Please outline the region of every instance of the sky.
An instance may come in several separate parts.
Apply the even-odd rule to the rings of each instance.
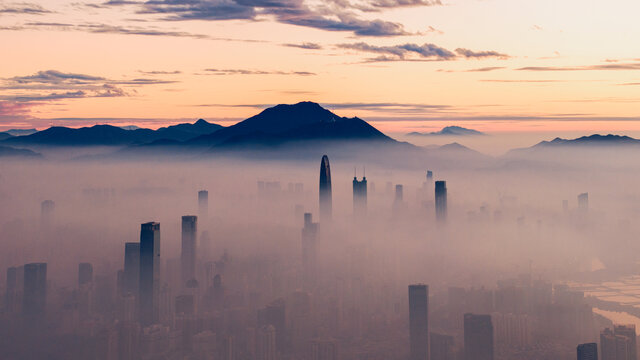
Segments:
[[[52,0],[27,2],[0,1],[0,43],[2,47],[0,74],[0,129],[35,127],[41,129],[54,125],[78,127],[97,124],[134,125],[152,128],[201,118],[228,126],[274,104],[315,101],[343,116],[359,116],[386,133],[435,130],[447,125],[460,125],[491,133],[556,132],[640,132],[640,49],[635,45],[640,35],[640,3],[633,0],[594,1],[590,0],[362,0],[154,0],[144,1],[122,0]]]

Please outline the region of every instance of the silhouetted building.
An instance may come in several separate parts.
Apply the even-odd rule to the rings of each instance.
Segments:
[[[141,323],[144,326],[150,325],[156,323],[159,317],[159,297],[160,275],[160,224],[155,222],[141,224],[140,247],[140,261],[139,300]]]
[[[598,356],[597,343],[584,343],[586,344],[581,344],[577,346],[577,360],[598,360]]]
[[[201,190],[199,191],[198,192],[198,202],[199,214],[201,218],[206,219],[208,216],[208,191],[206,190]]]
[[[436,219],[441,222],[446,221],[447,217],[447,194],[446,181],[435,181],[435,201]]]
[[[140,243],[127,242],[129,243],[125,243],[124,269],[123,276],[123,281],[122,285],[124,294],[128,293],[134,295],[137,299],[139,295],[140,267]]]
[[[81,287],[86,284],[92,283],[93,281],[93,268],[92,264],[88,263],[80,263],[78,267],[78,283],[79,287]]]
[[[304,213],[304,226],[302,230],[302,236],[301,245],[302,251],[303,283],[304,288],[310,290],[315,286],[317,273],[317,223],[312,222],[312,213]]]
[[[182,225],[181,272],[182,286],[185,286],[186,282],[196,278],[196,264],[197,242],[197,216],[182,216]]]
[[[440,334],[436,333],[430,333],[430,342],[429,346],[430,350],[430,360],[455,360],[454,344],[454,340],[453,336]]]
[[[284,353],[286,341],[285,303],[284,299],[278,299],[258,311],[258,325],[262,327],[270,325],[275,328],[276,344],[276,348],[279,353]]]
[[[426,175],[426,179],[428,183],[432,181],[433,179],[433,172],[431,170],[427,170]]]
[[[626,360],[630,359],[635,360],[637,355],[636,344],[635,327],[632,325],[614,325],[614,329],[606,328],[600,333],[600,338],[601,356],[602,360]]]
[[[429,351],[428,308],[428,286],[421,284],[409,285],[409,309],[410,343],[410,360],[424,360],[428,359]]]
[[[359,181],[356,176],[354,176],[353,183],[353,210],[355,218],[360,218],[366,215],[367,211],[367,183],[366,176],[363,176],[362,180]]]
[[[319,189],[319,199],[320,221],[322,223],[326,222],[330,222],[332,218],[332,197],[331,176],[329,160],[327,155],[323,155],[321,162],[320,170]]]
[[[47,294],[47,263],[32,263],[24,265],[23,305],[22,312],[29,321],[29,325],[37,325],[44,320],[46,310]]]
[[[628,350],[628,355],[627,359],[633,360],[637,360],[637,349],[636,334],[635,325],[614,325],[614,334],[617,336],[622,336],[628,339],[629,343]]]
[[[583,212],[584,212],[588,211],[589,205],[588,193],[582,193],[577,196],[578,201],[578,209]]]
[[[469,313],[464,314],[464,360],[494,360],[493,326],[490,315],[477,315]]]

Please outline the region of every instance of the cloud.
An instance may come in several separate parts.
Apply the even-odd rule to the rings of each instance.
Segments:
[[[177,70],[173,71],[146,71],[138,70],[139,73],[147,75],[173,75],[182,74],[182,72]]]
[[[0,6],[0,14],[16,14],[39,15],[49,14],[53,11],[48,10],[37,4],[27,3],[15,3],[13,4],[9,4]]]
[[[515,70],[524,71],[589,71],[612,70],[640,70],[640,62],[636,63],[612,63],[592,65],[580,66],[561,66],[557,67],[551,66],[545,66],[539,67],[535,66],[519,68]]]
[[[204,75],[289,75],[310,76],[317,75],[316,73],[304,71],[268,71],[262,70],[240,69],[218,69],[211,68],[203,70],[205,71]]]
[[[477,68],[466,70],[466,72],[488,72],[498,70],[505,69],[505,67],[484,67],[480,68]]]
[[[291,43],[286,44],[282,44],[283,46],[290,47],[305,49],[314,50],[319,50],[323,48],[320,44],[308,42],[304,42],[304,43],[297,44]]]
[[[483,79],[482,82],[486,82],[507,83],[547,83],[558,82],[562,82],[562,80],[551,80],[529,79]]]
[[[381,112],[387,112],[396,114],[437,112],[453,108],[448,105],[437,105],[431,104],[409,103],[385,102],[353,102],[331,103],[320,102],[320,105],[332,110],[363,110]],[[262,109],[278,105],[276,104],[217,104],[199,104],[190,106],[207,107],[238,108],[251,108]]]
[[[492,57],[502,59],[506,59],[510,56],[494,51],[480,51],[478,52],[463,48],[458,48],[454,51],[465,58],[488,58]]]

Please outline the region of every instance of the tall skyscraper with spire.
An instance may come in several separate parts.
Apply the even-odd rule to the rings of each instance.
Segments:
[[[140,299],[139,303],[140,309],[141,324],[145,326],[153,324],[157,322],[159,318],[159,303],[160,281],[160,224],[155,222],[141,224],[140,245],[140,270],[139,293]]]
[[[321,162],[320,170],[319,189],[319,201],[320,223],[330,222],[332,218],[332,199],[331,176],[329,160],[327,155],[323,155]]]

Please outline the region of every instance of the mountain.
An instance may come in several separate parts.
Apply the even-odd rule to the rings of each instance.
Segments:
[[[482,135],[486,135],[486,134],[476,130],[457,126],[448,126],[441,129],[440,131],[427,133],[415,132],[408,133],[407,136],[436,136],[440,135],[449,136],[469,136]]]
[[[19,149],[7,146],[0,145],[0,157],[20,157],[39,158],[43,156],[38,153],[31,150],[25,149]]]
[[[14,136],[20,136],[29,135],[34,133],[38,131],[34,128],[32,129],[11,129],[4,132]]]
[[[7,132],[0,132],[0,141],[3,140],[13,137],[13,135],[12,135]]]
[[[212,124],[201,119],[193,124],[182,124],[161,128],[157,130],[145,129],[139,129],[127,130],[119,127],[108,125],[97,125],[90,127],[79,128],[53,127],[28,135],[5,139],[2,143],[9,144],[40,145],[57,146],[117,146],[137,144],[141,144],[159,140],[173,140],[184,141],[204,134],[208,134],[222,128],[220,125]]]
[[[628,136],[608,134],[608,135],[593,134],[589,136],[585,136],[573,139],[564,139],[558,137],[550,141],[542,141],[528,148],[521,148],[510,150],[506,155],[544,154],[551,152],[557,153],[560,151],[580,151],[591,150],[600,151],[609,149],[614,150],[621,147],[628,148],[640,147],[640,140],[632,138]]]
[[[260,113],[236,124],[219,130],[211,134],[200,136],[188,141],[187,144],[220,148],[254,146],[271,146],[300,141],[374,141],[391,144],[398,143],[361,119],[341,117],[313,102],[301,102],[293,105],[279,105],[266,109]]]

